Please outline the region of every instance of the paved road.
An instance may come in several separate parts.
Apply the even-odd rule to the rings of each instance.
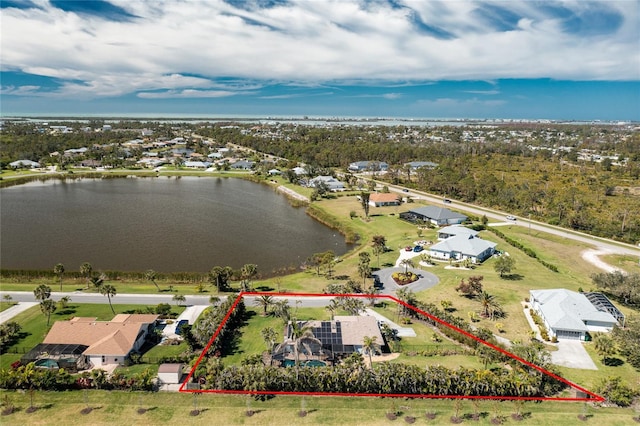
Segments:
[[[377,276],[384,286],[381,290],[381,294],[395,295],[398,290],[402,288],[407,288],[415,293],[431,288],[438,284],[439,278],[433,274],[420,269],[412,268],[407,269],[419,276],[418,280],[410,284],[404,286],[400,286],[393,280],[392,275],[395,272],[404,272],[404,267],[393,267],[389,268],[385,268],[372,273],[373,276]]]
[[[515,221],[509,223],[513,226],[522,226],[533,230],[545,232],[569,239],[594,245],[598,248],[607,250],[616,253],[632,255],[640,257],[640,248],[629,244],[615,242],[606,238],[596,237],[590,235],[535,221],[521,218],[519,218]],[[404,196],[410,196],[416,199],[424,200],[447,208],[451,207],[464,212],[468,212],[478,216],[486,215],[488,218],[505,222],[507,213],[487,208],[478,207],[474,205],[452,200],[450,204],[444,204],[443,197],[417,191],[404,192],[402,187],[389,185],[386,183],[378,182],[387,186],[390,190],[398,193]]]

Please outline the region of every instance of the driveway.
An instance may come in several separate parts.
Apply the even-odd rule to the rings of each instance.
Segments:
[[[575,340],[560,340],[557,344],[558,350],[551,353],[551,357],[552,363],[558,365],[570,368],[580,369],[597,370],[596,366],[584,347],[582,342]]]
[[[392,275],[395,272],[404,272],[404,267],[392,267],[379,270],[371,275],[377,276],[380,282],[384,284],[380,294],[395,295],[396,291],[402,288],[407,288],[414,292],[417,292],[431,288],[438,284],[439,278],[435,275],[420,269],[408,268],[408,270],[418,275],[419,279],[412,283],[404,286],[400,286],[393,280]]]

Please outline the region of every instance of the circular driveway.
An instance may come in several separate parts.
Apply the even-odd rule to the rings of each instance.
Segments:
[[[390,267],[375,271],[372,275],[377,278],[384,285],[381,289],[381,294],[387,294],[394,295],[396,291],[402,288],[407,288],[413,292],[417,292],[431,288],[439,283],[439,278],[433,274],[420,269],[412,268],[406,269],[418,275],[419,279],[411,284],[400,286],[396,283],[392,277],[393,272],[403,272],[405,271],[404,267]]]

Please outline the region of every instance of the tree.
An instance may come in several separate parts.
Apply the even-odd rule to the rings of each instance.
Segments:
[[[366,282],[366,277],[370,275],[371,271],[370,264],[370,257],[369,253],[365,252],[361,252],[359,255],[359,260],[358,269],[359,273],[363,280],[363,288]]]
[[[263,311],[263,316],[267,316],[268,314],[269,308],[274,305],[275,301],[273,297],[269,295],[264,295],[257,297],[254,301],[254,305],[259,306],[257,307],[262,307]]]
[[[593,337],[594,348],[602,358],[603,363],[608,366],[609,362],[609,358],[618,353],[615,343],[613,338],[606,334],[602,333],[595,333]]]
[[[475,297],[483,291],[483,286],[482,284],[483,276],[471,276],[466,283],[463,277],[460,283],[455,289],[457,291],[462,293],[469,298]]]
[[[499,257],[496,261],[494,265],[494,270],[499,273],[501,278],[506,274],[509,274],[515,267],[515,260],[510,256],[504,255]]]
[[[115,296],[116,294],[116,289],[113,285],[109,284],[103,284],[99,287],[99,291],[103,296],[107,296],[110,307],[115,316],[115,312],[112,305],[111,298]]]
[[[591,276],[593,283],[599,288],[605,290],[611,294],[621,299],[624,304],[629,305],[640,305],[640,274],[636,273],[626,274],[620,271],[615,271],[608,273],[598,273]]]
[[[103,274],[96,274],[91,277],[90,281],[93,285],[93,286],[99,290],[99,288],[103,285],[106,278],[107,277]]]
[[[365,213],[366,220],[369,216],[369,210],[370,206],[369,203],[370,197],[370,193],[364,191],[360,193],[360,199],[361,205]]]
[[[286,323],[289,321],[291,316],[290,307],[287,299],[282,299],[275,302],[274,305],[273,311],[275,315],[280,318]]]
[[[159,293],[161,291],[156,281],[157,275],[156,271],[152,270],[154,269],[150,269],[145,272],[145,278],[153,283]]]
[[[380,267],[380,253],[384,253],[386,245],[386,239],[384,236],[380,235],[374,235],[372,238],[372,246],[374,250],[374,252],[377,256],[377,260],[378,268]]]
[[[63,309],[67,308],[70,301],[71,301],[71,297],[69,296],[63,296],[58,302],[58,306],[62,309]]]
[[[89,284],[90,280],[93,270],[92,265],[88,262],[84,262],[80,267],[80,271],[81,275],[83,275],[87,281],[87,285]]]
[[[45,284],[41,284],[33,291],[35,298],[40,302],[50,298],[51,294],[51,288]]]
[[[372,354],[379,352],[379,346],[376,341],[378,336],[363,336],[363,353],[368,354],[369,359],[370,363],[369,364],[372,369]]]
[[[54,272],[58,277],[58,278],[60,285],[60,291],[62,291],[62,278],[64,274],[65,270],[64,265],[61,263],[57,263],[54,267]]]
[[[414,267],[414,263],[412,259],[408,258],[407,258],[400,260],[400,265],[405,267],[405,272],[403,273],[407,274],[408,270],[409,267],[413,268]]]
[[[296,369],[298,368],[299,364],[299,355],[300,349],[304,348],[303,341],[306,339],[310,339],[319,342],[313,334],[311,326],[305,322],[294,320],[289,322],[289,335],[293,343]]]
[[[174,301],[175,301],[177,306],[178,306],[186,302],[186,298],[184,295],[180,294],[175,294],[172,299]]]
[[[209,273],[209,280],[212,284],[216,286],[218,292],[222,291],[226,291],[228,288],[228,281],[233,274],[232,268],[228,266],[223,267],[219,266],[214,266]]]
[[[503,314],[503,311],[501,306],[495,297],[496,296],[491,295],[485,291],[483,291],[476,297],[482,306],[482,312],[484,317],[492,319]]]
[[[54,301],[48,298],[43,300],[40,303],[40,308],[43,314],[47,315],[47,327],[49,326],[50,322],[50,318],[52,314],[57,310],[56,305]]]
[[[278,333],[271,327],[267,327],[261,330],[261,335],[266,345],[269,352],[272,352],[276,342],[277,342],[278,338]]]
[[[244,264],[240,271],[241,279],[241,285],[242,291],[251,291],[251,280],[257,273],[257,268],[258,268],[256,264]]]

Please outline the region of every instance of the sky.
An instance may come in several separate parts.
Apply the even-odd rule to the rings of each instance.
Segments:
[[[2,116],[29,115],[234,115],[345,117],[471,118],[640,121],[640,0],[604,1],[576,1],[366,0],[165,0],[0,0],[0,112]]]

